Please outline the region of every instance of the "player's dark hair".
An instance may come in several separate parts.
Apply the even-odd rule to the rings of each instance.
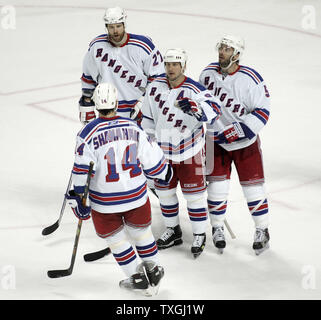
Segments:
[[[105,117],[107,117],[111,115],[112,113],[116,111],[116,108],[112,109],[105,109],[99,110],[99,113]]]

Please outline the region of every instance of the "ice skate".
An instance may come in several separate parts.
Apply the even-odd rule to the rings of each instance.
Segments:
[[[144,295],[149,295],[148,292],[149,286],[149,282],[144,272],[139,272],[126,279],[120,281],[119,284],[120,288],[133,291],[138,292]]]
[[[212,228],[212,232],[213,242],[215,247],[218,248],[219,252],[220,253],[222,254],[224,249],[226,246],[225,236],[224,233],[224,226],[218,226]]]
[[[170,248],[170,247],[182,244],[183,242],[182,237],[182,233],[181,229],[179,225],[178,225],[174,227],[168,227],[162,235],[156,242],[159,250]]]
[[[191,251],[195,259],[203,252],[206,242],[206,234],[204,233],[200,234],[194,234],[194,237],[191,249]]]
[[[263,229],[259,228],[256,228],[254,239],[253,248],[257,256],[258,255],[259,255],[267,249],[269,248],[269,241],[270,237],[269,235],[268,228]]]
[[[161,265],[157,265],[152,261],[144,261],[139,267],[146,275],[150,285],[149,286],[147,290],[146,288],[145,295],[152,296],[156,295],[158,292],[161,280],[163,278],[164,274],[164,269]]]

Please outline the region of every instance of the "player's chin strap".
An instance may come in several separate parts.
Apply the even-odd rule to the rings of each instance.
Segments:
[[[227,73],[227,71],[232,65],[234,63],[238,61],[238,59],[234,60],[232,59],[239,53],[234,54],[234,55],[230,57],[230,62],[228,66],[224,68],[221,67],[221,69],[223,73]]]

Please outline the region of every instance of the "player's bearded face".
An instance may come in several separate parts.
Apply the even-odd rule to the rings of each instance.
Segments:
[[[226,45],[221,45],[218,49],[219,59],[219,63],[221,68],[225,68],[229,65],[231,57],[232,57],[234,50],[233,48],[225,46]]]
[[[106,25],[108,33],[108,35],[111,41],[117,43],[121,41],[124,37],[125,32],[125,28],[123,23],[119,23],[115,24],[112,24]]]
[[[183,70],[181,66],[180,62],[166,62],[165,65],[166,72],[166,76],[169,81],[174,81],[176,80],[183,75]]]

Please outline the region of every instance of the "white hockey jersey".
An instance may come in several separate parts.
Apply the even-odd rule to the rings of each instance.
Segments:
[[[83,62],[83,73],[81,79],[82,85],[82,89],[94,89],[98,83],[105,82],[111,83],[117,88],[119,104],[117,113],[121,116],[129,117],[130,112],[137,101],[142,95],[148,83],[156,76],[164,72],[164,65],[162,55],[149,38],[141,35],[129,34],[126,42],[120,47],[115,47],[108,39],[108,34],[102,34],[94,39],[90,44]]]
[[[103,213],[110,213],[127,211],[138,207],[144,205],[147,200],[147,192],[146,177],[164,179],[167,173],[168,165],[163,153],[160,147],[155,142],[151,142],[146,133],[133,121],[129,119],[117,116],[112,118],[99,117],[88,124],[78,133],[75,154],[75,160],[72,173],[75,193],[83,193],[90,162],[94,161],[93,176],[90,185],[89,194],[90,204],[93,210]]]
[[[254,133],[251,139],[246,138],[227,144],[224,143],[220,144],[223,148],[229,151],[240,149],[248,146],[256,141],[258,132],[262,129],[269,119],[270,111],[270,94],[264,81],[260,74],[253,69],[246,66],[240,65],[235,73],[228,75],[223,75],[220,71],[219,63],[211,63],[203,70],[200,76],[200,81],[214,96],[218,98],[222,108],[222,114],[219,120],[212,125],[208,126],[207,134],[209,138],[217,142],[217,134],[226,126],[236,122],[242,122]]]
[[[166,158],[170,159],[176,162],[180,162],[190,158],[197,154],[203,148],[205,141],[205,134],[204,122],[200,122],[194,117],[183,112],[180,108],[175,106],[175,102],[180,99],[185,98],[189,98],[196,102],[202,109],[207,118],[206,123],[213,123],[220,112],[220,107],[210,92],[197,82],[187,77],[177,88],[171,88],[164,74],[154,79],[152,83],[148,85],[142,107],[143,119],[141,125],[148,134],[153,135],[162,149]]]

